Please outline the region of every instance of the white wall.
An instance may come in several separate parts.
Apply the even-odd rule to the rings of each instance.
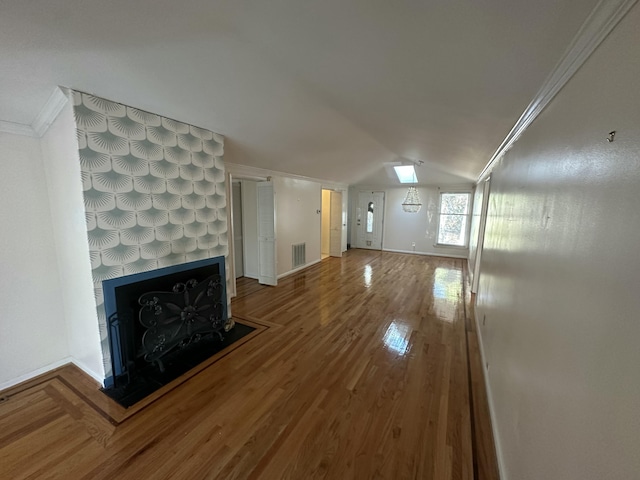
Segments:
[[[38,139],[4,133],[0,133],[0,162],[3,166],[3,172],[0,176],[0,220],[2,224],[2,233],[0,237],[0,390],[48,369],[67,362],[69,354],[60,279],[53,240],[54,234],[52,225],[40,144]]]
[[[401,205],[407,193],[408,187],[386,188],[371,186],[357,186],[350,188],[352,221],[351,230],[351,246],[356,247],[357,226],[353,225],[358,198],[358,192],[363,191],[385,191],[385,203],[383,237],[383,250],[429,255],[450,256],[467,258],[468,248],[444,247],[436,246],[438,209],[439,195],[440,191],[464,191],[471,192],[472,185],[459,186],[444,187],[440,190],[434,186],[422,186],[416,187],[423,205],[419,212],[415,213],[404,212]],[[415,248],[411,244],[415,242]]]
[[[479,320],[486,314],[486,325],[481,330],[498,444],[505,480],[626,480],[640,478],[640,306],[639,283],[640,187],[640,6],[635,6],[493,170],[488,219],[477,302]],[[610,130],[618,131],[613,144],[605,140]]]
[[[96,313],[84,208],[79,157],[71,102],[70,100],[43,137],[41,141],[53,229],[53,235],[47,240],[55,245],[55,256],[57,260],[69,349],[73,362],[100,382],[104,379],[103,359],[97,315]]]
[[[274,177],[276,214],[277,268],[278,277],[284,275],[293,270],[292,263],[292,244],[306,243],[306,257],[307,265],[321,260],[321,214],[321,183],[300,179],[284,177]]]

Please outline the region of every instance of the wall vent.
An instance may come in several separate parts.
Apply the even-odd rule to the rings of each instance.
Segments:
[[[302,243],[298,244],[292,244],[292,268],[296,268],[302,266],[306,264],[306,243]]]

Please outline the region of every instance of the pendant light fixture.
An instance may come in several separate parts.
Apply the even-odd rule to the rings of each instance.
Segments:
[[[416,187],[412,185],[408,189],[408,191],[404,200],[402,203],[402,207],[403,211],[410,213],[417,213],[421,208],[422,204],[419,197],[418,192]],[[417,179],[414,169],[413,174],[413,183],[417,183]]]
[[[418,213],[422,206],[416,187],[411,185],[408,190],[407,194],[402,204],[403,211],[410,213]]]

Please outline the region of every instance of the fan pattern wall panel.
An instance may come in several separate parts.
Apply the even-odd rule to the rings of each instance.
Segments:
[[[104,280],[206,258],[228,255],[227,221],[225,179],[223,160],[223,137],[215,133],[117,103],[76,91],[73,96],[93,278],[105,366],[105,370],[110,371],[110,365],[106,323],[101,285]]]

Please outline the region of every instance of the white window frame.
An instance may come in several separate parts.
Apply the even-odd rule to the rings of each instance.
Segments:
[[[454,189],[449,189],[451,190],[440,191],[438,196],[437,225],[435,241],[434,247],[461,249],[468,249],[469,245],[470,226],[472,214],[473,202],[473,192],[469,189],[460,190]],[[442,195],[446,194],[466,194],[468,197],[468,205],[465,224],[465,241],[464,245],[458,245],[442,243],[438,242],[440,231],[440,222],[442,214],[441,210],[442,208]]]

